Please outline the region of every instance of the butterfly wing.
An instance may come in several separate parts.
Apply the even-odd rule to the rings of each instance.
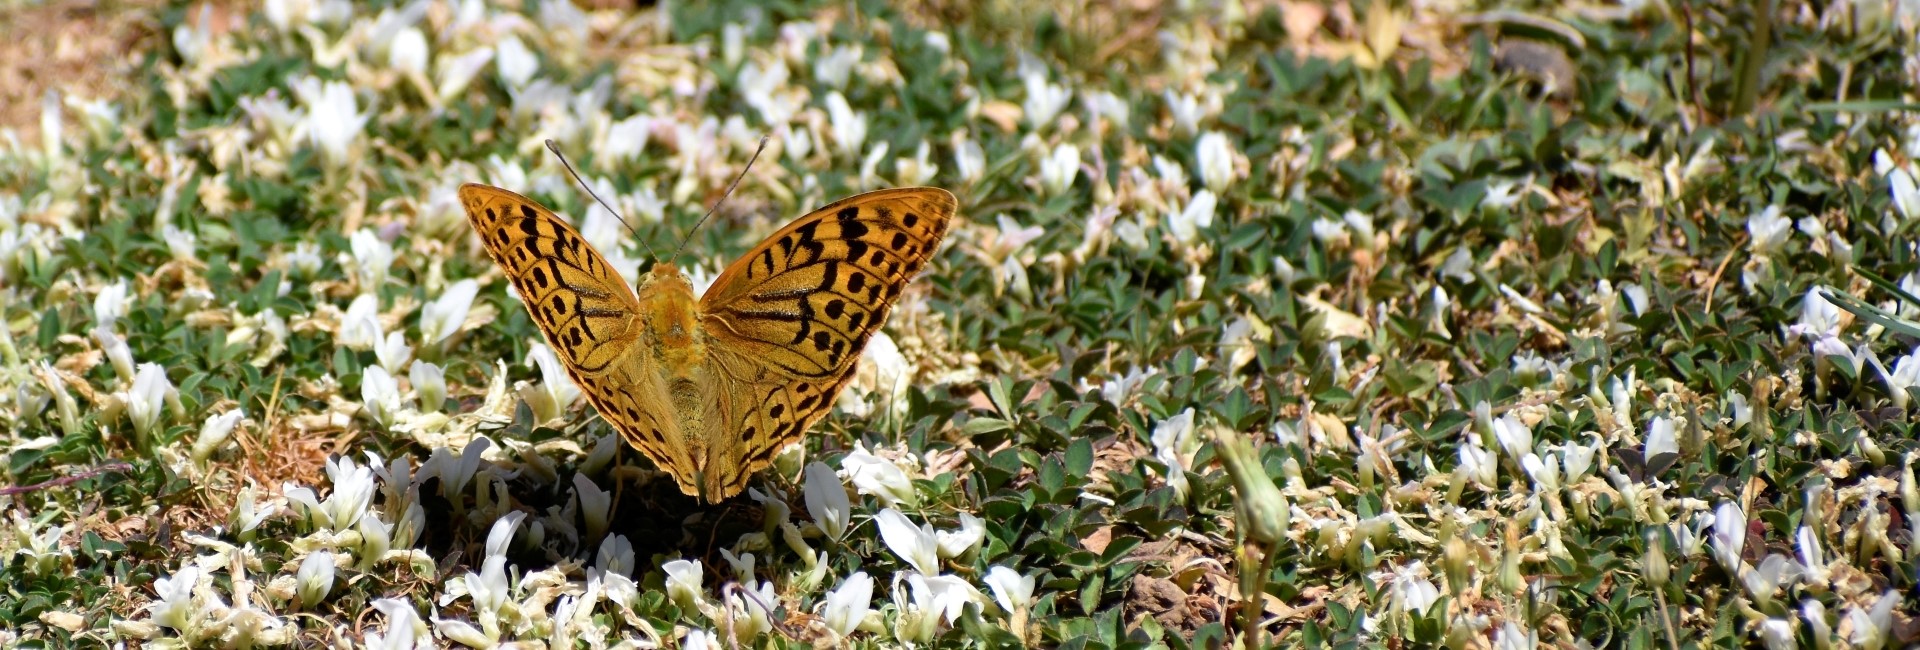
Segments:
[[[492,186],[465,184],[458,191],[459,198],[490,256],[504,269],[536,323],[572,378],[601,414],[630,443],[683,483],[683,491],[692,486],[681,478],[693,476],[677,422],[661,405],[670,403],[658,370],[648,365],[652,360],[639,349],[645,316],[633,289],[577,231],[550,210],[519,194]]]
[[[881,326],[903,287],[924,267],[937,248],[958,205],[952,194],[942,189],[922,187],[881,190],[843,199],[803,216],[772,235],[727,268],[700,300],[701,324],[717,369],[709,394],[718,396],[707,453],[707,494],[721,498],[739,492],[752,473],[770,464],[774,453],[793,442],[826,413],[848,380],[869,337]]]

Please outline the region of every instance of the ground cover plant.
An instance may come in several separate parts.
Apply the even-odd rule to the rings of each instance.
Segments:
[[[1918,642],[1914,399],[1920,396],[1920,122],[1914,119],[1920,14],[1911,3],[993,2],[632,3],[272,0],[262,3],[0,2],[5,108],[0,114],[0,643],[32,647],[1071,647],[1909,647]],[[961,204],[945,247],[905,293],[833,413],[731,502],[690,500],[594,415],[467,224],[454,193],[466,181],[508,187],[556,209],[631,280],[677,247],[698,288],[759,239],[805,211],[864,189],[925,184],[951,189]],[[595,205],[542,145],[550,139],[628,224]],[[769,148],[707,224],[694,229],[765,135]]]

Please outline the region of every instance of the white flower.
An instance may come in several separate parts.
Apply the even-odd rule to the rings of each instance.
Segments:
[[[1030,70],[1024,74],[1022,79],[1026,92],[1023,108],[1026,121],[1033,130],[1038,131],[1051,124],[1072,98],[1072,92],[1062,86],[1049,83],[1042,72],[1038,70]]]
[[[1757,568],[1747,568],[1740,572],[1740,581],[1751,597],[1763,603],[1771,600],[1774,593],[1781,588],[1796,581],[1801,573],[1801,567],[1781,554],[1769,554]]]
[[[1903,218],[1910,219],[1920,218],[1920,186],[1917,186],[1913,174],[1906,168],[1896,167],[1889,171],[1887,175],[1891,194],[1896,208]]]
[[[1421,560],[1415,560],[1407,564],[1375,574],[1376,581],[1385,581],[1389,595],[1389,609],[1396,612],[1410,612],[1423,615],[1439,598],[1439,591],[1429,578],[1430,571]]]
[[[164,224],[162,228],[161,235],[169,250],[171,256],[175,261],[186,262],[192,262],[197,260],[196,252],[197,238],[193,233],[177,228],[170,224]]]
[[[688,630],[685,638],[681,640],[680,646],[681,650],[714,650],[727,647],[718,635],[704,630]]]
[[[815,524],[829,539],[838,540],[844,535],[851,516],[851,505],[844,486],[832,469],[825,464],[817,461],[808,465],[804,473],[804,497],[808,512]]]
[[[1801,313],[1798,324],[1789,329],[1795,334],[1811,338],[1817,338],[1837,335],[1840,331],[1844,312],[1826,298],[1819,286],[1809,290],[1801,304]]]
[[[854,67],[862,58],[862,47],[855,45],[841,45],[836,47],[814,61],[814,73],[816,80],[829,88],[836,90],[844,89]]]
[[[1795,625],[1792,620],[1786,619],[1773,618],[1762,622],[1758,631],[1765,646],[1768,650],[1790,650],[1798,647],[1795,635]]]
[[[367,367],[362,374],[361,387],[361,395],[367,417],[380,427],[391,427],[395,422],[395,417],[404,406],[397,382],[389,372],[379,365]]]
[[[296,579],[296,593],[302,606],[310,609],[322,602],[332,589],[335,577],[335,565],[333,556],[329,551],[321,550],[307,555],[298,568]]]
[[[598,149],[599,156],[606,164],[631,162],[639,157],[649,143],[654,123],[652,116],[642,114],[631,116],[610,125]]]
[[[1593,461],[1597,451],[1595,447],[1568,443],[1561,447],[1561,462],[1564,472],[1564,479],[1567,484],[1577,483],[1587,476],[1593,465]]]
[[[553,351],[544,344],[535,344],[528,356],[529,365],[537,367],[541,371],[542,380],[538,386],[521,386],[520,393],[532,409],[536,420],[540,422],[546,422],[560,417],[561,413],[577,399],[581,393]]]
[[[533,52],[529,50],[517,36],[509,35],[494,47],[497,58],[496,69],[503,84],[511,90],[519,90],[526,87],[538,71],[540,64]]]
[[[1211,227],[1216,212],[1217,200],[1212,190],[1202,189],[1193,196],[1192,200],[1180,210],[1170,215],[1167,222],[1176,240],[1184,245],[1192,245],[1198,241],[1200,231]]]
[[[1678,453],[1674,420],[1664,416],[1656,416],[1650,421],[1644,449],[1644,458],[1651,459],[1660,453]]]
[[[1781,205],[1771,205],[1760,212],[1749,217],[1746,225],[1751,239],[1748,247],[1757,255],[1768,255],[1780,251],[1791,237],[1794,225],[1792,220],[1783,216]]]
[[[1196,147],[1196,156],[1201,174],[1207,189],[1217,193],[1222,192],[1236,179],[1235,159],[1236,153],[1226,136],[1218,132],[1208,132],[1200,137]]]
[[[368,632],[364,638],[365,647],[380,650],[415,650],[418,636],[424,627],[424,623],[410,604],[403,600],[395,598],[385,598],[373,602],[371,606],[386,616],[388,623],[384,633]]]
[[[1893,368],[1890,372],[1875,359],[1875,366],[1888,386],[1889,393],[1895,405],[1903,409],[1907,408],[1910,397],[1907,389],[1920,386],[1920,348],[1916,348],[1912,353],[1896,358]]]
[[[954,152],[954,168],[958,177],[963,181],[970,184],[978,181],[986,169],[986,161],[984,149],[975,139],[966,136],[964,131],[955,131],[950,139]]]
[[[1495,439],[1501,447],[1516,463],[1528,453],[1532,452],[1533,442],[1533,434],[1529,426],[1509,411],[1499,419],[1491,421]]]
[[[96,327],[112,330],[118,318],[126,316],[130,310],[129,289],[126,280],[117,280],[113,284],[107,285],[95,296],[93,307]]]
[[[840,155],[849,157],[858,155],[866,140],[868,127],[866,115],[854,111],[840,92],[834,91],[829,94],[825,100],[835,149]]]
[[[304,134],[310,143],[321,152],[328,164],[338,166],[348,162],[349,149],[359,137],[371,113],[360,113],[352,87],[341,81],[322,82],[315,77],[305,77],[293,83],[293,90],[304,106],[304,112],[296,132]]]
[[[163,424],[164,412],[178,398],[177,390],[171,383],[162,367],[153,363],[141,363],[130,392],[126,393],[126,407],[128,416],[136,432],[143,436],[147,436],[154,432],[155,428]]]
[[[1177,94],[1171,89],[1166,89],[1163,94],[1168,106],[1168,110],[1173,120],[1176,131],[1181,135],[1191,135],[1197,132],[1199,122],[1204,116],[1204,111],[1199,98],[1193,95]]]
[[[825,596],[822,602],[822,616],[827,627],[843,639],[851,634],[869,614],[874,580],[864,572],[855,572]]]
[[[1721,503],[1716,509],[1713,515],[1711,544],[1714,558],[1729,574],[1739,575],[1741,566],[1741,554],[1744,548],[1747,529],[1745,514],[1737,504],[1729,501]]]
[[[225,413],[209,416],[204,422],[199,437],[195,440],[191,455],[197,461],[204,461],[227,440],[238,422],[246,416],[243,409],[235,409]]]
[[[479,289],[478,283],[472,279],[463,279],[447,287],[440,296],[423,307],[420,325],[423,345],[434,345],[446,340],[459,330],[464,323]]]
[[[1152,162],[1155,172],[1158,176],[1158,185],[1162,187],[1164,192],[1175,192],[1186,189],[1189,184],[1189,178],[1184,168],[1179,162],[1156,153],[1152,158]]]
[[[938,554],[937,536],[933,528],[928,524],[915,525],[903,514],[892,508],[885,508],[874,518],[882,538],[891,550],[921,574],[936,575],[941,566]]]
[[[413,347],[406,345],[403,333],[395,331],[387,334],[384,340],[375,345],[375,354],[378,365],[390,374],[398,373],[412,357]]]
[[[842,467],[839,474],[850,481],[860,494],[878,497],[883,505],[891,507],[904,505],[910,507],[918,504],[918,497],[910,477],[899,467],[893,463],[867,452],[863,445],[857,445],[855,449],[842,459]]]
[[[939,172],[940,166],[930,161],[931,153],[929,143],[923,139],[918,145],[913,158],[899,158],[895,160],[897,184],[901,186],[917,186],[926,184]]]
[[[134,380],[136,368],[130,349],[126,342],[114,333],[110,327],[96,327],[91,334],[102,350],[122,382],[130,382]]]
[[[1889,639],[1892,629],[1892,612],[1902,599],[1898,591],[1889,590],[1878,598],[1869,610],[1864,610],[1858,606],[1850,606],[1845,615],[1853,630],[1847,640],[1855,646],[1869,650],[1876,650],[1884,646]]]
[[[426,412],[437,412],[444,403],[447,395],[447,386],[445,380],[444,370],[436,364],[416,359],[412,363],[409,369],[409,380],[415,392],[415,397],[420,401],[422,410]]]
[[[924,582],[933,596],[936,607],[945,621],[950,624],[956,622],[963,613],[967,604],[971,603],[984,605],[987,599],[979,590],[963,579],[949,574],[924,578]]]
[[[262,503],[256,502],[256,487],[250,483],[241,489],[229,522],[235,534],[243,541],[250,541],[252,534],[265,519],[274,514],[272,509],[263,507]]]
[[[669,598],[684,610],[695,611],[703,601],[702,592],[703,570],[700,560],[691,560],[678,559],[664,563],[661,567],[666,576],[665,583]]]
[[[1009,567],[996,565],[989,569],[983,580],[990,588],[996,601],[1002,609],[1010,614],[1021,614],[1032,606],[1035,581],[1033,576],[1023,576]]]
[[[1180,413],[1157,424],[1151,436],[1150,441],[1155,450],[1155,458],[1162,464],[1166,482],[1184,499],[1189,486],[1185,475],[1192,452],[1197,445],[1195,430],[1195,411],[1190,407]]]
[[[586,525],[588,539],[600,538],[606,535],[610,524],[612,497],[610,493],[602,489],[583,473],[575,472],[573,482],[579,506],[579,511]]]
[[[352,256],[357,266],[356,276],[360,282],[360,289],[363,294],[377,294],[380,287],[384,284],[395,261],[395,253],[391,245],[370,229],[362,228],[354,233],[350,241]]]
[[[194,590],[202,575],[198,565],[188,562],[170,577],[156,579],[154,583],[155,600],[146,606],[152,614],[152,621],[157,625],[174,629],[184,634],[194,629],[201,615]]]
[[[1130,107],[1125,99],[1106,90],[1084,91],[1080,93],[1081,101],[1091,116],[1108,120],[1115,126],[1123,130],[1130,125]]]
[[[483,68],[492,61],[495,55],[494,49],[482,47],[457,56],[440,58],[435,79],[434,88],[436,95],[443,99],[455,97],[464,91]]]
[[[1562,478],[1557,456],[1549,455],[1543,458],[1532,452],[1528,452],[1520,461],[1521,467],[1536,484],[1539,491],[1544,492],[1558,491],[1562,485]]]
[[[1467,443],[1458,446],[1459,470],[1482,486],[1493,487],[1497,476],[1497,465],[1490,450],[1488,450],[1479,443],[1479,438],[1470,438]]]
[[[1057,196],[1063,193],[1073,185],[1080,171],[1080,161],[1081,153],[1078,147],[1070,143],[1062,143],[1053,149],[1051,153],[1040,161],[1041,184],[1047,196]]]
[[[383,339],[382,327],[378,319],[377,308],[377,299],[372,293],[363,293],[356,297],[341,317],[336,339],[336,343],[349,349],[370,349]]]
[[[629,576],[637,566],[635,552],[629,539],[624,535],[610,535],[603,540],[596,555],[595,566],[605,573]]]
[[[395,34],[389,46],[388,55],[388,66],[397,71],[410,75],[419,75],[424,78],[430,56],[428,42],[425,36],[418,28],[410,26],[401,29]]]
[[[952,532],[941,531],[937,533],[937,544],[940,558],[956,558],[963,557],[978,548],[984,539],[986,530],[984,521],[966,512],[959,512],[958,517],[958,528]]]
[[[1486,192],[1481,201],[1481,205],[1497,210],[1507,210],[1518,203],[1524,195],[1515,191],[1519,186],[1518,182],[1508,179],[1499,179],[1488,182]]]

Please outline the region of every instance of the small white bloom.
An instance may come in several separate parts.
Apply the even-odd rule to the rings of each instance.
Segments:
[[[1729,501],[1721,503],[1716,509],[1713,515],[1711,544],[1714,558],[1728,573],[1738,575],[1742,564],[1741,555],[1744,548],[1747,529],[1745,514],[1737,504]]]
[[[850,481],[861,494],[877,497],[887,507],[904,505],[910,507],[918,504],[918,496],[911,479],[899,466],[866,451],[863,445],[857,447],[842,459],[842,467],[839,474]]]
[[[990,588],[996,601],[1003,610],[1010,614],[1017,614],[1025,611],[1034,603],[1032,598],[1035,587],[1035,579],[1031,576],[1024,576],[1009,567],[996,565],[989,569],[983,580]]]
[[[379,365],[367,367],[363,372],[361,383],[362,398],[368,418],[378,426],[389,427],[395,423],[395,417],[404,406],[397,382],[389,372]]]
[[[938,554],[937,534],[930,525],[923,524],[916,526],[903,514],[892,508],[885,508],[874,518],[883,540],[890,549],[921,574],[936,575],[941,566]]]
[[[349,349],[363,350],[371,348],[383,340],[383,334],[377,311],[377,299],[373,294],[363,293],[356,297],[341,317],[336,339],[336,343]]]
[[[822,602],[822,616],[828,628],[834,632],[843,639],[852,633],[869,614],[874,580],[864,572],[855,572],[825,596]]]
[[[398,373],[412,357],[413,348],[405,343],[405,339],[401,332],[396,331],[387,334],[384,340],[375,345],[375,354],[378,365],[392,374]]]
[[[1155,449],[1155,457],[1162,465],[1166,482],[1183,498],[1189,488],[1185,474],[1194,452],[1199,445],[1195,432],[1195,411],[1190,407],[1180,413],[1157,423],[1149,441]]]
[[[834,91],[829,94],[825,101],[835,149],[842,156],[850,157],[858,155],[866,140],[868,127],[866,115],[854,111],[840,92]]]
[[[839,45],[814,61],[814,77],[824,85],[837,91],[845,88],[854,66],[859,62],[862,56],[862,48],[857,45]]]
[[[1072,92],[1064,87],[1048,82],[1042,72],[1036,70],[1025,73],[1022,79],[1026,94],[1023,106],[1023,112],[1029,127],[1038,132],[1051,124],[1072,98]]]
[[[1758,632],[1767,650],[1790,650],[1798,647],[1795,635],[1795,625],[1792,620],[1786,619],[1772,618],[1761,623]]]
[[[503,84],[513,90],[520,90],[526,87],[538,71],[540,64],[533,52],[515,35],[509,35],[494,47],[497,59],[496,68]]]
[[[483,47],[452,57],[441,56],[437,69],[434,86],[435,93],[442,99],[452,98],[464,92],[478,74],[495,56],[495,49]]]
[[[825,464],[817,461],[808,465],[805,471],[804,496],[807,509],[816,526],[830,539],[837,540],[844,535],[851,516],[851,505],[844,486],[832,469]]]
[[[161,236],[168,248],[173,260],[181,262],[192,262],[197,261],[196,251],[197,237],[191,232],[177,228],[170,224],[164,224],[162,228]]]
[[[1186,206],[1169,216],[1167,222],[1176,240],[1184,245],[1191,245],[1197,242],[1201,231],[1211,227],[1216,212],[1217,200],[1212,190],[1202,189],[1193,196]]]
[[[338,166],[348,162],[349,149],[358,139],[371,114],[360,112],[352,87],[341,81],[322,82],[315,77],[305,77],[293,83],[293,91],[305,107],[297,132],[303,133],[311,144],[320,151],[328,164]]]
[[[1529,426],[1512,412],[1508,412],[1498,419],[1492,421],[1494,435],[1497,442],[1510,458],[1517,462],[1528,453],[1532,453],[1533,441],[1533,434]]]
[[[1755,255],[1768,255],[1781,251],[1792,235],[1794,225],[1792,220],[1783,216],[1781,205],[1771,205],[1760,212],[1749,217],[1747,223],[1750,239],[1749,248]]]
[[[580,513],[586,525],[587,539],[596,539],[604,537],[609,529],[612,500],[612,494],[602,489],[583,473],[575,473],[573,481]]]
[[[703,600],[702,592],[703,570],[700,560],[691,560],[678,559],[664,563],[661,568],[666,575],[665,582],[669,598],[684,610],[695,611]]]
[[[1875,360],[1874,364],[1888,387],[1889,393],[1895,405],[1904,409],[1908,406],[1910,396],[1907,390],[1920,385],[1920,348],[1916,348],[1913,353],[1895,358],[1893,369],[1889,371]]]
[[[727,647],[718,635],[704,630],[689,630],[680,645],[681,650],[716,650]]]
[[[1078,147],[1070,143],[1062,143],[1053,149],[1051,153],[1041,160],[1040,167],[1041,184],[1047,196],[1058,196],[1073,186],[1080,171],[1080,163],[1081,153]]]
[[[96,327],[112,330],[118,318],[126,316],[130,312],[129,288],[125,280],[118,280],[106,286],[95,296],[93,307]]]
[[[437,412],[444,403],[447,395],[447,387],[443,368],[435,364],[417,359],[412,362],[409,371],[409,380],[421,405],[421,409],[426,412]]]
[[[143,436],[148,436],[164,422],[165,411],[169,406],[169,402],[178,401],[177,389],[172,385],[165,372],[158,364],[143,363],[138,366],[137,374],[130,392],[126,396],[126,407],[128,416],[136,432]]]
[[[447,287],[440,296],[423,307],[420,325],[423,345],[432,345],[440,343],[459,331],[466,319],[479,288],[478,283],[472,279],[463,279]]]
[[[1235,158],[1236,152],[1226,136],[1218,132],[1210,131],[1200,137],[1196,147],[1196,156],[1201,174],[1207,189],[1217,193],[1223,192],[1236,178]]]
[[[1676,437],[1675,424],[1673,420],[1664,416],[1656,416],[1650,421],[1644,449],[1644,458],[1651,459],[1660,453],[1678,453]]]
[[[930,182],[940,169],[939,165],[931,162],[931,152],[929,142],[921,140],[912,158],[899,158],[895,160],[897,184],[903,186],[919,186]]]
[[[321,603],[333,588],[336,569],[333,556],[329,551],[321,550],[307,555],[298,568],[296,579],[296,593],[302,606],[310,609]]]
[[[371,229],[362,228],[354,233],[350,241],[352,256],[357,267],[355,271],[363,294],[376,294],[387,279],[396,259],[394,251],[391,244],[382,239]]]
[[[244,410],[236,409],[225,413],[209,416],[204,422],[199,437],[195,440],[191,456],[197,461],[203,462],[229,438],[237,423],[245,417]]]
[[[958,517],[958,528],[951,532],[943,531],[937,532],[937,544],[940,558],[961,558],[977,549],[984,540],[986,531],[984,521],[966,512],[959,512]]]
[[[194,630],[200,616],[200,608],[194,595],[195,587],[203,575],[196,564],[188,562],[170,577],[159,578],[154,581],[155,600],[147,606],[155,624],[184,633]]]
[[[136,367],[128,344],[112,331],[112,327],[96,327],[91,334],[102,350],[122,382],[132,382],[135,378]]]
[[[538,368],[543,379],[537,387],[532,386],[522,387],[520,393],[533,410],[537,421],[546,422],[557,418],[580,396],[580,392],[553,351],[544,344],[535,344],[528,357],[529,364]]]
[[[1896,167],[1887,173],[1890,190],[1896,209],[1902,217],[1910,220],[1920,217],[1920,186],[1916,185],[1915,178],[1908,168]]]
[[[389,46],[388,55],[388,66],[397,71],[411,75],[419,75],[424,78],[430,56],[428,40],[418,28],[410,26],[401,29],[395,34]]]
[[[1177,133],[1183,136],[1190,136],[1198,131],[1199,123],[1205,116],[1205,109],[1199,96],[1175,93],[1172,89],[1164,90],[1164,96]]]
[[[379,650],[416,650],[416,640],[424,629],[424,623],[410,604],[404,600],[395,598],[384,598],[371,603],[372,607],[386,616],[388,622],[384,633],[367,632],[363,640],[366,647]]]

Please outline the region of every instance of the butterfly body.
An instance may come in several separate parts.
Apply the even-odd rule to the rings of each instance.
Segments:
[[[494,187],[468,183],[458,191],[471,222],[491,256],[506,270],[534,319],[582,392],[623,438],[673,477],[682,492],[713,503],[739,493],[752,473],[770,464],[774,454],[827,414],[836,395],[852,377],[854,365],[868,338],[880,327],[900,291],[934,254],[957,204],[950,193],[936,188],[906,188],[869,192],[831,204],[791,222],[727,268],[697,300],[687,277],[672,263],[658,262],[642,279],[637,293],[561,218],[523,196]]]

